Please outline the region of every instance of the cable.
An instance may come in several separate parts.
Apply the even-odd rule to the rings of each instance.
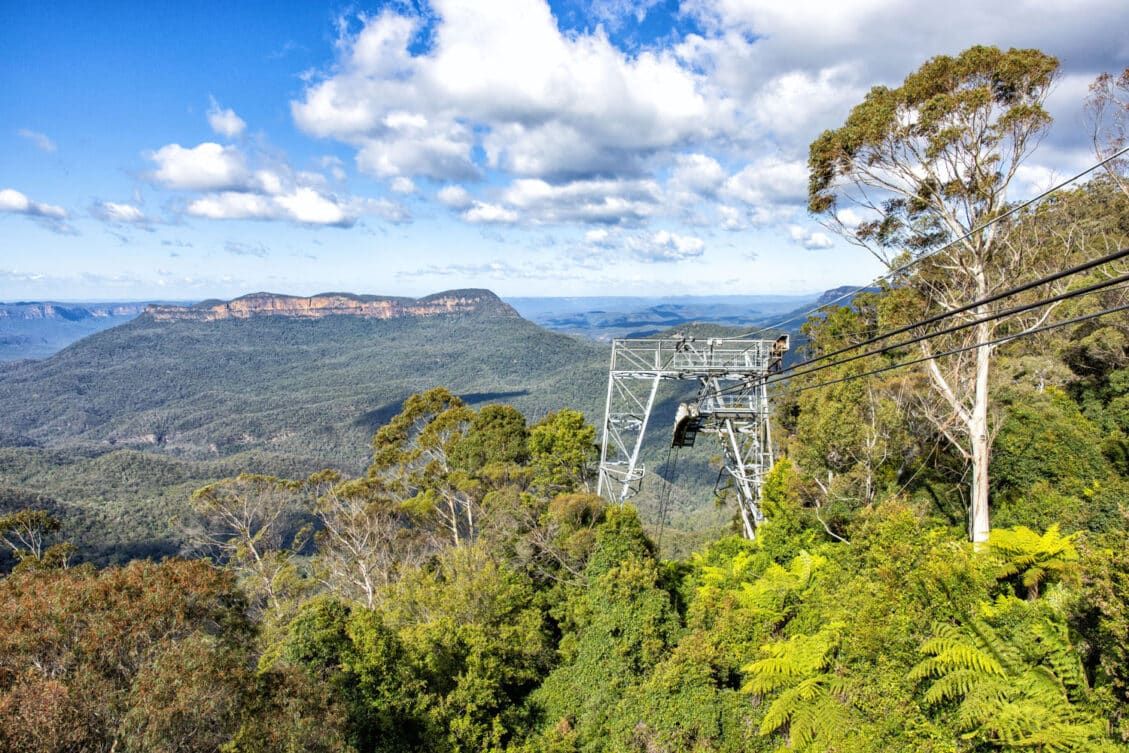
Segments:
[[[969,238],[1006,218],[1039,201],[1093,171],[1111,162],[1129,151],[1128,145],[1115,153],[1030,199],[1023,202],[957,238],[948,242],[937,248],[913,259],[904,264],[877,277],[865,286],[859,287],[806,311],[740,336],[736,339],[750,338],[764,332],[779,328],[798,319],[806,319],[819,311],[848,298],[852,297],[860,290],[871,287],[885,279],[893,277],[907,270],[921,261],[936,254],[949,247]]]
[[[1027,291],[1040,286],[1093,268],[1129,256],[1129,247],[1104,256],[983,298],[963,306],[941,312],[927,318],[895,329],[860,342],[783,368],[778,374],[795,370],[889,338],[944,319]]]
[[[849,363],[866,357],[879,355],[927,340],[981,324],[1028,311],[1044,306],[1102,290],[1129,281],[1129,273],[1084,287],[1065,292],[1055,296],[1003,310],[989,315],[958,324],[936,332],[927,333],[874,350],[856,354],[847,358],[794,373],[796,368],[822,360],[823,357],[800,363],[779,371],[765,384],[772,384],[790,378],[806,375]],[[907,328],[901,328],[893,332],[904,332]],[[844,349],[838,352],[850,351],[854,347]],[[909,325],[913,328],[920,325]],[[885,339],[887,335],[877,339]]]
[[[656,555],[661,557],[662,542],[666,519],[666,514],[673,487],[673,481],[676,471],[679,454],[672,443],[668,450],[663,469],[667,471],[667,476],[664,480],[664,485],[660,491],[659,500],[659,529],[656,541]],[[673,465],[671,461],[671,453],[674,452]]]
[[[994,346],[1061,327],[1068,326],[1122,311],[1129,310],[1129,303],[1119,306],[1049,324],[1027,331],[1001,337],[982,343],[976,343],[947,351],[915,359],[907,362],[890,365],[860,374],[847,376],[813,385],[809,385],[794,389],[793,394],[858,379],[948,356],[984,347]]]
[[[820,366],[793,373],[778,372],[766,378],[765,385],[770,386],[799,376],[803,376],[856,361],[868,357],[881,355],[892,351],[987,322],[1026,312],[1040,307],[1107,289],[1129,281],[1129,272],[1120,276],[1099,282],[1085,287],[1072,290],[1054,296],[1007,309],[935,332],[923,334],[915,337]],[[717,391],[717,395],[729,394],[747,389],[747,383],[740,383]],[[821,359],[813,359],[788,368],[798,368]]]

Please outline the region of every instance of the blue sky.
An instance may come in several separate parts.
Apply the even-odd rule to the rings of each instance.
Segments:
[[[795,293],[866,281],[880,271],[865,252],[842,242],[808,218],[803,208],[806,146],[822,129],[837,126],[872,84],[895,84],[928,57],[980,43],[1037,47],[1061,57],[1064,72],[1050,100],[1055,128],[1015,183],[1015,199],[1091,162],[1080,103],[1093,76],[1129,66],[1129,4],[1119,0],[980,2],[708,0],[545,2],[538,0],[437,0],[370,4],[264,3],[3,3],[0,11],[0,299],[201,299],[264,290],[301,294],[330,290],[417,295],[457,287],[489,287],[504,295],[639,295]]]

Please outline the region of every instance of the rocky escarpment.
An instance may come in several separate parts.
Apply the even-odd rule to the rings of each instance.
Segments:
[[[327,293],[304,297],[267,293],[254,293],[228,301],[209,300],[189,306],[153,305],[146,308],[145,315],[157,321],[214,321],[228,319],[246,319],[263,316],[277,316],[307,319],[316,319],[338,315],[377,319],[450,314],[489,313],[505,316],[518,316],[517,312],[490,291],[470,289],[448,291],[417,299],[397,297]]]
[[[19,302],[15,303],[0,303],[0,319],[19,321],[53,320],[76,321],[95,319],[130,317],[139,314],[148,305],[144,303],[120,303],[88,304],[84,303],[64,304],[53,302]]]

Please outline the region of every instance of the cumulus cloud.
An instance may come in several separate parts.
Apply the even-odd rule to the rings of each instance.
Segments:
[[[140,207],[127,203],[101,201],[94,204],[92,211],[94,216],[104,221],[115,224],[130,224],[141,225],[149,223],[148,219]]]
[[[236,146],[226,146],[212,142],[205,142],[189,149],[176,143],[167,145],[147,155],[148,159],[156,164],[156,168],[151,174],[152,179],[168,188],[176,190],[195,190],[204,191],[243,188],[247,186],[251,176],[242,153]]]
[[[188,215],[215,220],[288,220],[299,224],[349,227],[354,224],[361,215],[372,214],[399,222],[407,217],[401,210],[391,210],[394,205],[381,202],[370,203],[363,200],[342,200],[332,195],[322,194],[310,187],[297,187],[289,191],[271,195],[232,191],[209,194],[192,201],[185,207]]]
[[[206,115],[209,124],[213,131],[219,135],[229,138],[236,138],[242,134],[246,127],[245,121],[237,115],[233,109],[227,108],[222,108],[215,98],[211,98],[210,105]]]
[[[16,132],[19,136],[29,141],[40,150],[49,153],[55,152],[57,148],[55,142],[50,138],[46,134],[28,129],[20,129]]]
[[[806,199],[806,148],[819,131],[838,124],[874,83],[897,84],[930,54],[953,53],[986,39],[1003,46],[1036,46],[1060,55],[1069,68],[1049,107],[1066,122],[1076,123],[1081,87],[1103,66],[1125,54],[1115,35],[1095,34],[1094,29],[1129,26],[1129,6],[1109,0],[1082,0],[1069,8],[1032,0],[1009,4],[985,4],[970,0],[925,7],[914,0],[865,0],[851,5],[820,0],[682,0],[678,13],[694,30],[635,49],[631,42],[614,44],[607,32],[660,11],[653,4],[603,0],[587,5],[585,22],[562,31],[545,0],[436,0],[417,15],[404,4],[386,6],[379,14],[343,21],[334,64],[308,77],[304,91],[290,103],[296,125],[309,134],[350,145],[359,170],[387,180],[424,178],[462,186],[463,193],[436,197],[470,222],[517,213],[517,222],[637,224],[665,218],[698,225],[717,222],[727,229],[794,222]],[[600,181],[613,185],[647,182],[658,189],[654,197],[625,197],[612,191],[579,199],[575,193]],[[476,201],[502,211],[472,212]],[[1077,128],[1059,130],[1078,143]],[[962,24],[947,23],[954,14],[966,19]],[[499,180],[509,187],[496,194]]]
[[[422,19],[388,10],[365,20],[360,32],[341,38],[338,64],[327,76],[312,83],[291,107],[297,125],[313,135],[338,139],[357,146],[359,168],[380,176],[405,174],[460,180],[480,173],[472,156],[475,145],[483,148],[487,166],[534,178],[584,177],[636,167],[645,155],[712,135],[731,108],[724,99],[706,94],[696,75],[681,64],[670,51],[649,50],[630,56],[617,49],[603,33],[563,34],[546,3],[536,0],[502,0],[486,4],[463,0],[439,0],[433,4],[439,22],[428,50],[413,52]]]
[[[460,209],[467,208],[473,203],[469,193],[464,187],[457,185],[447,185],[438,191],[436,195],[439,202],[448,207],[456,209]]]
[[[820,250],[830,248],[834,245],[833,240],[825,232],[819,231],[813,231],[802,226],[793,224],[787,228],[790,241],[807,249],[812,250]]]
[[[471,223],[498,223],[507,224],[516,222],[518,218],[517,212],[499,205],[477,201],[461,215],[464,220]]]
[[[413,194],[416,190],[416,185],[411,179],[405,176],[399,176],[394,179],[391,184],[390,187],[393,192],[403,194]]]
[[[669,184],[674,190],[681,190],[697,194],[712,195],[721,185],[727,177],[725,170],[715,158],[704,154],[695,153],[677,155]]]
[[[26,195],[12,188],[0,189],[0,213],[24,215],[57,232],[74,232],[67,222],[69,214],[63,207],[29,199]]]
[[[605,179],[581,180],[557,184],[534,178],[523,178],[513,182],[502,194],[505,202],[518,210],[524,219],[532,222],[549,223],[567,222],[613,224],[635,224],[656,213],[662,200],[660,185],[652,180],[615,180]]]
[[[763,206],[773,204],[803,205],[807,200],[807,186],[808,174],[806,165],[798,160],[789,161],[774,157],[766,157],[751,163],[727,179],[722,188],[722,192],[727,199],[738,201],[750,206]]]
[[[232,191],[209,194],[191,201],[184,210],[191,216],[215,220],[285,220],[304,225],[350,227],[365,215],[376,216],[392,222],[403,222],[410,218],[407,211],[399,205],[388,200],[351,197],[341,198],[331,194],[323,194],[307,185],[272,195]]]
[[[389,200],[337,194],[328,189],[328,179],[319,172],[294,170],[276,155],[252,155],[251,159],[237,146],[206,142],[191,148],[170,144],[146,155],[157,165],[149,177],[152,181],[170,189],[201,194],[187,201],[183,211],[190,216],[215,220],[283,220],[310,226],[350,227],[364,216],[374,216],[393,222],[405,222],[411,217],[404,207]],[[320,163],[332,170],[340,164],[323,158]]]
[[[646,236],[630,236],[624,244],[637,258],[650,262],[673,262],[700,257],[704,253],[705,242],[700,238],[676,234],[665,230],[660,230]]]
[[[665,229],[650,232],[640,231],[627,231],[620,228],[594,228],[584,234],[584,245],[574,259],[581,267],[600,268],[605,262],[627,258],[646,263],[658,263],[677,262],[700,257],[704,254],[706,242],[698,237],[675,233]]]

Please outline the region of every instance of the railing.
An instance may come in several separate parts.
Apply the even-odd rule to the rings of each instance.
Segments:
[[[712,395],[700,401],[699,408],[702,414],[725,413],[756,413],[761,410],[760,401],[756,395]]]
[[[729,370],[748,371],[766,371],[777,356],[774,352],[774,340],[724,340],[680,341],[676,339],[655,339],[650,340],[618,340],[613,342],[613,357],[611,367],[613,371],[642,371],[667,374],[689,371],[725,371]]]

